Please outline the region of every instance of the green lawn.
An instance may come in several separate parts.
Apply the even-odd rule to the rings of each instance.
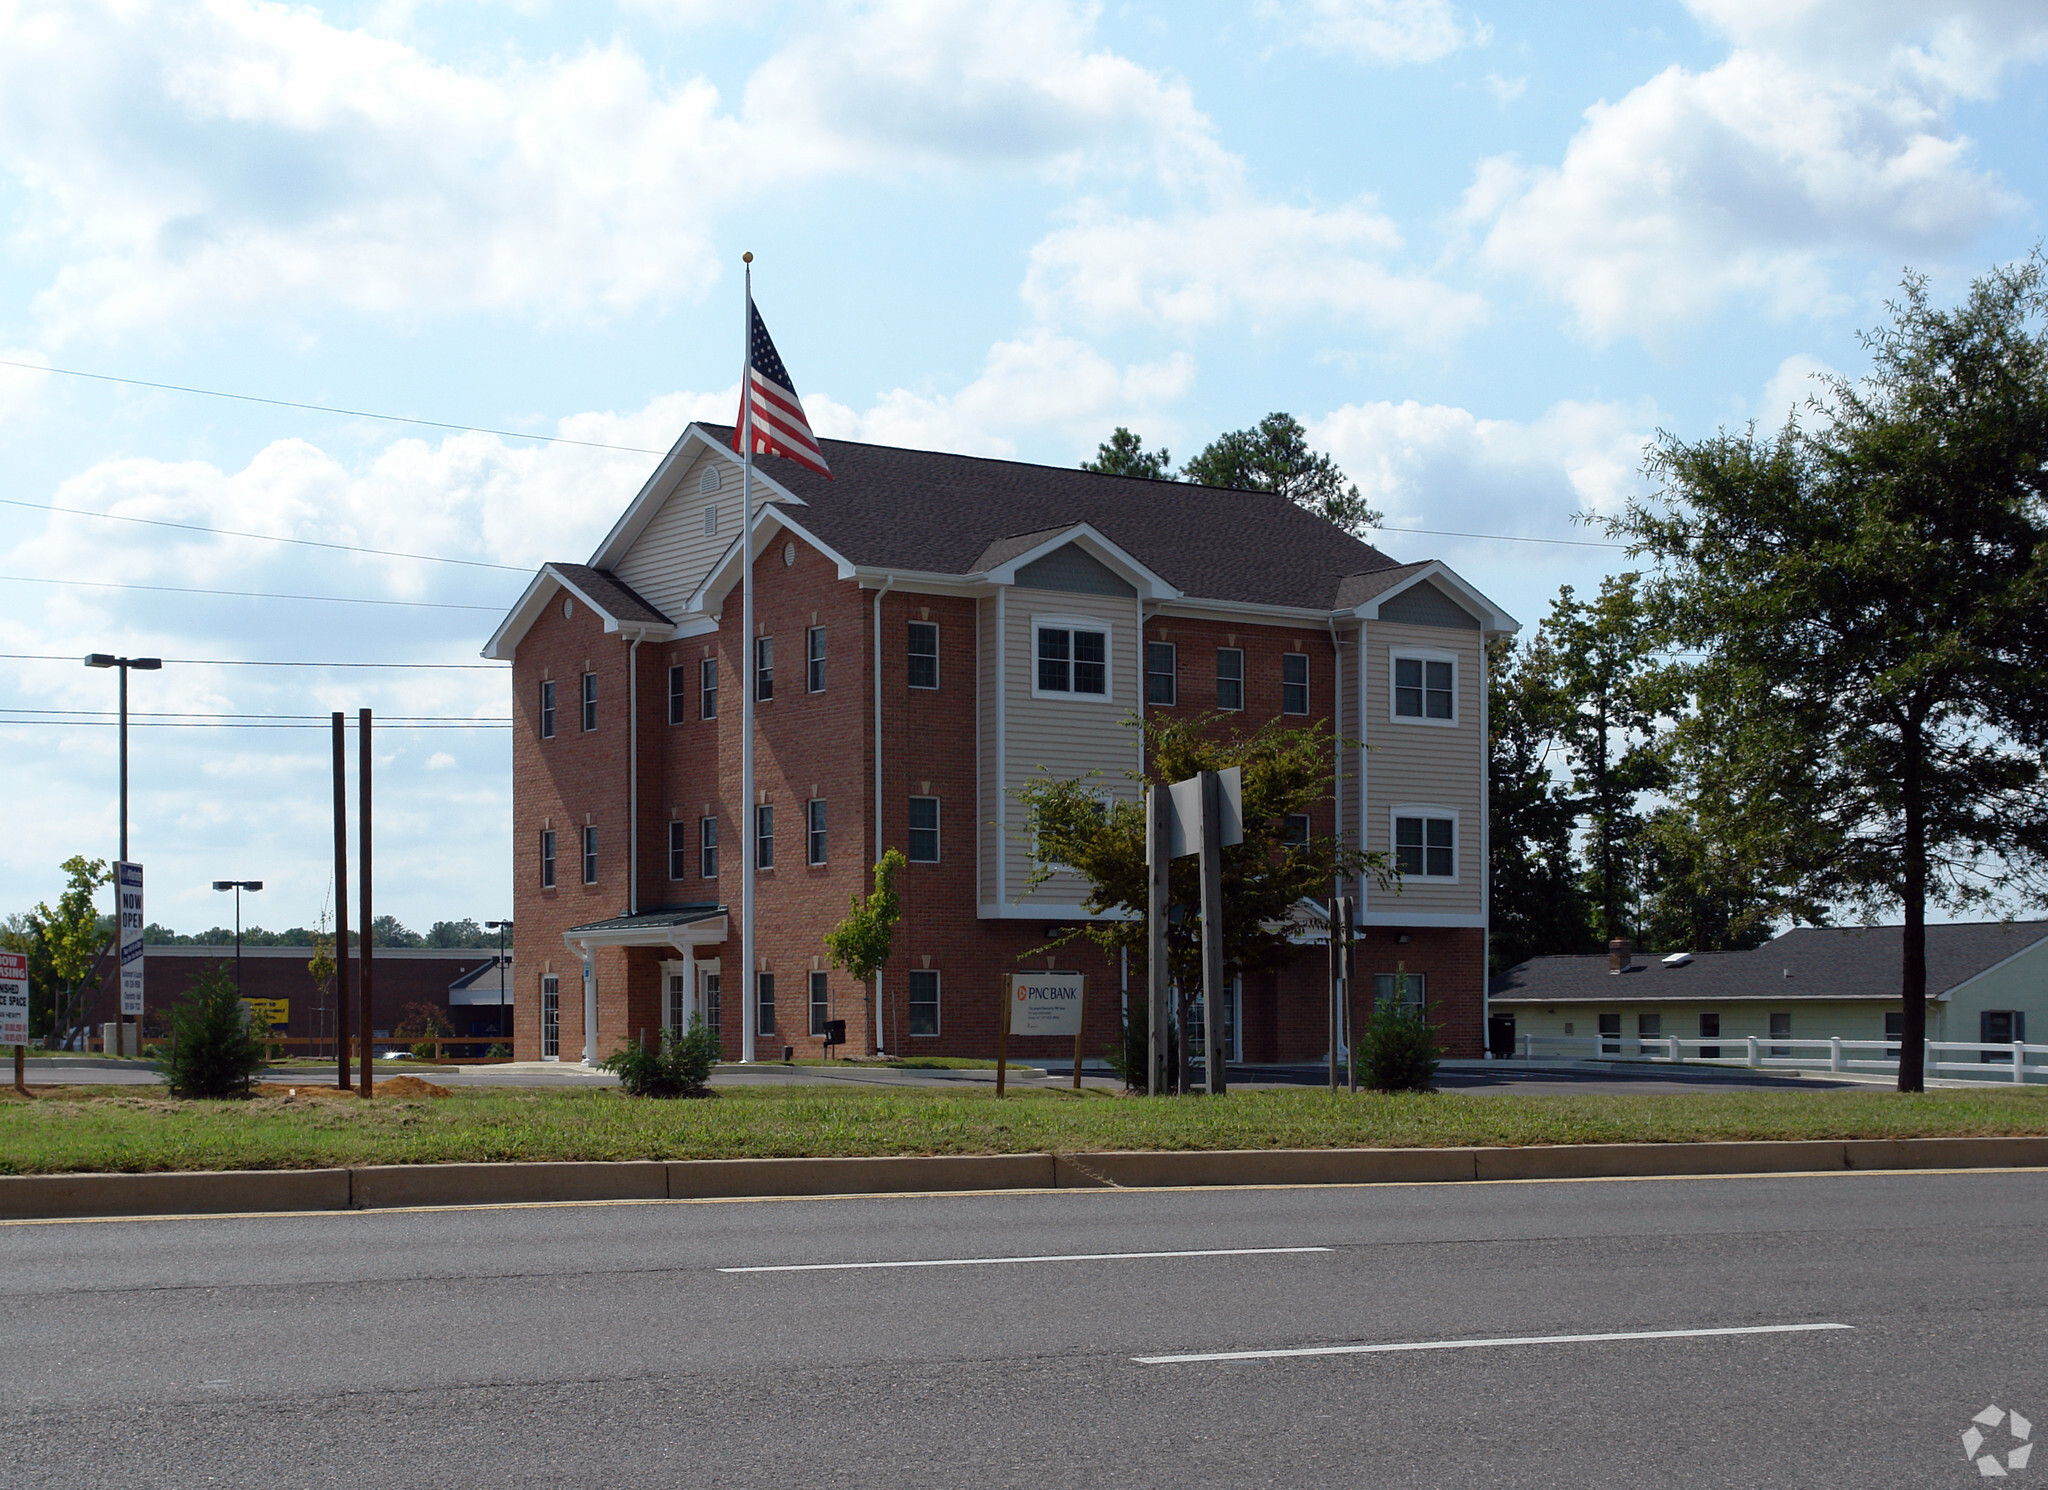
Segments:
[[[242,1102],[179,1102],[150,1089],[73,1087],[0,1103],[0,1173],[302,1167],[431,1162],[986,1153],[1111,1150],[1499,1145],[1596,1142],[2048,1134],[2048,1089],[1944,1091],[1909,1098],[1881,1090],[1800,1092],[1734,1091],[1664,1095],[1334,1096],[1319,1090],[1239,1093],[1220,1100],[1118,1098],[1098,1092],[1029,1091],[999,1101],[990,1093],[891,1088],[738,1088],[710,1100],[663,1102],[627,1099],[613,1090],[468,1089],[442,1099],[288,1099],[273,1095]]]

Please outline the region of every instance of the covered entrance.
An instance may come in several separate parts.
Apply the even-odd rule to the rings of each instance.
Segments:
[[[666,907],[575,927],[563,933],[565,945],[581,960],[583,975],[584,1032],[583,1064],[595,1064],[600,1033],[620,1038],[639,1033],[629,1029],[599,1031],[596,951],[602,948],[655,948],[674,954],[660,961],[661,1028],[678,1033],[685,1031],[694,1012],[716,1029],[719,1010],[718,960],[699,961],[698,950],[720,947],[729,936],[726,907],[709,903]]]

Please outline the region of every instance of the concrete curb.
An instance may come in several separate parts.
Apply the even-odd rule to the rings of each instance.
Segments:
[[[2048,1168],[2048,1136],[1461,1148],[1111,1152],[1103,1153],[368,1166],[352,1169],[0,1176],[0,1219],[13,1220],[575,1202],[1191,1186],[1395,1184],[1973,1168]]]

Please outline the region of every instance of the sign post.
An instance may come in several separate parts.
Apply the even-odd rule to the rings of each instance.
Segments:
[[[1010,1000],[1008,990],[1006,986],[999,996],[999,1014],[997,1040],[998,1071],[996,1085],[996,1096],[1004,1097],[1006,1085],[1007,1041],[1010,1018]]]
[[[27,957],[25,953],[0,952],[0,1043],[14,1046],[14,1083],[17,1090],[25,1094],[25,1047],[29,1037],[29,990]]]
[[[119,924],[120,1005],[119,1042],[122,1054],[128,1054],[127,1024],[132,1015],[135,1023],[134,1053],[139,1056],[141,1047],[140,1033],[144,1004],[144,870],[140,863],[122,862],[114,865]]]
[[[1206,771],[1165,788],[1154,787],[1149,795],[1148,857],[1151,873],[1148,889],[1148,943],[1151,953],[1148,975],[1154,1007],[1150,1016],[1151,1064],[1162,1079],[1151,1088],[1158,1091],[1163,1083],[1166,986],[1167,861],[1199,853],[1201,958],[1208,1091],[1215,1095],[1225,1091],[1224,1050],[1218,1035],[1224,1022],[1218,1012],[1228,1004],[1222,934],[1221,849],[1243,842],[1242,769],[1234,767],[1218,772]],[[1185,1033],[1179,1067],[1186,1071]]]
[[[1035,973],[1010,974],[1004,1028],[1026,1036],[1053,1037],[1071,1036],[1075,1043],[1074,1085],[1078,1090],[1086,1005],[1086,975],[1077,971],[1051,970]],[[1003,1081],[1007,1041],[999,1044],[999,1092]]]

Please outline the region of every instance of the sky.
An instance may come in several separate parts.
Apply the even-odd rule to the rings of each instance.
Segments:
[[[187,932],[233,921],[213,879],[263,879],[244,919],[272,927],[316,923],[332,898],[328,710],[373,707],[377,909],[412,925],[510,915],[509,680],[477,652],[538,562],[585,559],[686,423],[736,408],[743,250],[756,254],[756,296],[819,434],[1071,465],[1121,423],[1185,459],[1219,433],[1288,410],[1388,517],[1377,543],[1400,560],[1440,557],[1531,628],[1564,583],[1589,591],[1626,561],[1584,522],[1641,492],[1644,443],[1784,420],[1827,374],[1854,377],[1905,271],[1925,273],[1939,301],[2041,241],[2048,190],[2048,9],[2035,0],[1713,0],[1488,4],[1433,0],[765,0],[739,7],[702,0],[400,0],[317,7],[232,0],[0,0],[0,801],[0,914],[57,896],[65,857],[117,851],[115,675],[80,665],[87,651],[172,659],[131,681],[131,856],[147,865],[150,918]]]

